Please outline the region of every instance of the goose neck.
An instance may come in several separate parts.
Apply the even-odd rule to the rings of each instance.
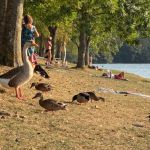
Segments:
[[[29,47],[25,46],[24,45],[23,52],[23,63],[30,63],[30,62],[28,58],[27,51]]]

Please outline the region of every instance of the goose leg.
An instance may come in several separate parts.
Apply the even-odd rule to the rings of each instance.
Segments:
[[[19,88],[17,86],[15,89],[16,96],[19,100],[20,98],[21,100],[19,92]]]
[[[19,86],[18,90],[19,88],[19,94],[21,99],[23,99],[24,98],[22,92],[22,90]]]

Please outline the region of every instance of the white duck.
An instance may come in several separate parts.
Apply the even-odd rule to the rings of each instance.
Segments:
[[[27,53],[27,49],[31,46],[32,46],[33,43],[31,42],[26,42],[23,48],[23,62],[24,62],[22,66],[12,69],[6,73],[1,75],[0,78],[0,84],[5,87],[10,88],[12,87],[15,88],[16,96],[18,99],[22,99],[23,98],[22,96],[22,92],[21,87],[25,84],[31,79],[33,75],[33,71],[34,69],[31,63],[28,58]]]

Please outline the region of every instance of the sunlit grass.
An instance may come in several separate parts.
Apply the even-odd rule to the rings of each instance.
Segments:
[[[69,69],[55,68],[47,70],[51,78],[47,80],[42,78],[38,75],[35,74],[32,80],[24,88],[24,93],[26,97],[26,101],[20,101],[16,99],[13,91],[0,92],[0,103],[1,107],[0,111],[5,111],[11,114],[11,116],[6,116],[0,119],[0,149],[5,150],[31,150],[72,150],[99,150],[103,149],[118,150],[127,150],[131,149],[136,150],[150,150],[150,122],[146,117],[150,111],[150,99],[132,95],[128,95],[107,93],[100,93],[96,90],[101,87],[122,91],[131,91],[150,95],[150,87],[149,80],[131,74],[127,74],[124,76],[130,80],[128,81],[122,81],[110,79],[106,79],[98,76],[103,72],[90,69],[86,69],[82,70],[78,69]],[[43,83],[44,82],[50,83],[53,87],[53,91],[44,94],[44,98],[53,98],[59,101],[66,102],[67,106],[67,110],[64,110],[56,112],[43,112],[43,108],[39,107],[38,100],[33,100],[32,98],[37,91],[29,88],[31,83],[35,81],[39,81],[41,78]],[[82,91],[96,91],[96,94],[105,98],[105,102],[98,101],[81,105],[77,105],[76,103],[70,103],[73,95],[74,95]],[[9,68],[1,67],[1,73]],[[143,125],[143,127],[137,127],[132,125],[135,124]]]

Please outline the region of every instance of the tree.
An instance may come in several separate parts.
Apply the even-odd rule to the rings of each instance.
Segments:
[[[6,17],[6,12],[7,4],[7,0],[1,0],[0,11],[0,54],[1,56],[3,52],[2,47],[2,42],[4,34],[5,21]]]
[[[78,49],[78,57],[77,68],[84,68],[85,65],[88,65],[89,48],[96,52],[99,50],[103,51],[107,51],[107,53],[115,53],[124,41],[132,43],[138,36],[148,35],[150,15],[149,7],[150,1],[148,0],[106,0],[75,0],[77,1],[69,0],[33,0],[29,2],[33,4],[28,7],[29,12],[33,14],[36,18],[45,24],[47,28],[51,29],[51,27],[55,27],[60,28],[60,24],[65,26],[71,23],[73,29],[70,34]]]
[[[6,15],[4,32],[3,37],[2,43],[2,47],[0,51],[1,53],[0,62],[2,65],[15,66],[21,65],[22,61],[21,54],[21,36],[22,22],[23,6],[24,0],[8,0],[7,3]]]
[[[66,20],[70,20],[69,16],[71,16],[70,8],[69,8],[66,0],[33,0],[31,1],[27,0],[25,4],[26,11],[25,12],[30,14],[35,18],[38,20],[39,20],[44,23],[49,31],[50,35],[52,38],[52,59],[54,59],[54,50],[56,34],[57,30],[62,23],[63,22],[65,27],[65,25],[68,21]]]

